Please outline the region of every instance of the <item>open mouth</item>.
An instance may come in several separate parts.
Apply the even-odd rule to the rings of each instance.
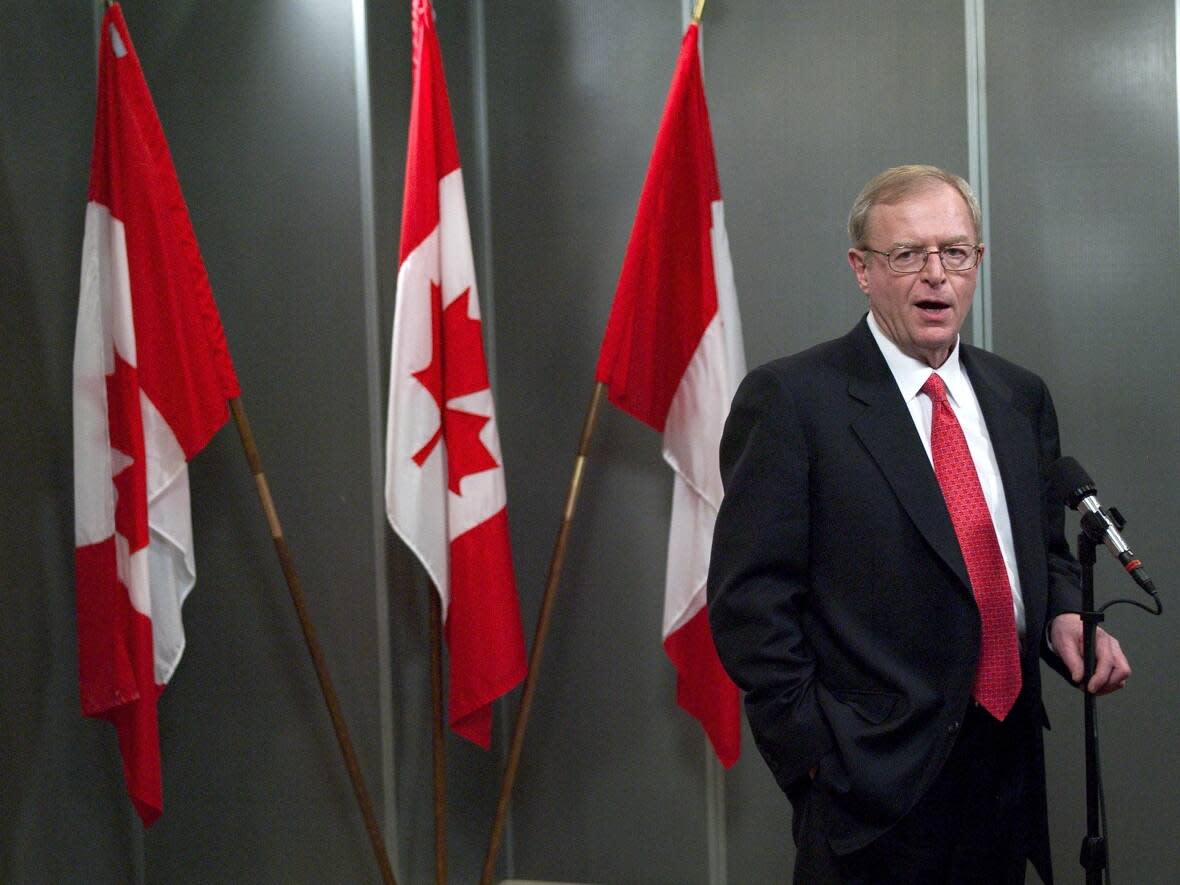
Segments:
[[[941,316],[950,311],[950,304],[945,302],[934,299],[924,299],[917,302],[915,306],[924,314],[933,317]]]

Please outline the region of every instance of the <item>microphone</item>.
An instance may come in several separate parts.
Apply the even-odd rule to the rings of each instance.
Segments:
[[[1107,510],[1100,505],[1093,481],[1075,458],[1067,456],[1059,459],[1048,467],[1047,474],[1052,494],[1070,508],[1093,516],[1100,525],[1103,543],[1119,561],[1140,587],[1153,596],[1156,592],[1153,583],[1144,570],[1142,563],[1131,550],[1119,532],[1125,523],[1116,509]]]

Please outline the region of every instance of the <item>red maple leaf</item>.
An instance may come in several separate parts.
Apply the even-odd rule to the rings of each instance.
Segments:
[[[149,532],[147,510],[146,460],[137,369],[115,352],[114,370],[106,379],[109,436],[111,449],[125,456],[125,462],[112,477],[116,490],[115,528],[128,542],[130,553],[148,546]]]
[[[430,364],[412,375],[434,398],[442,416],[440,425],[430,439],[413,457],[416,464],[422,465],[440,441],[444,441],[447,458],[448,488],[457,495],[462,479],[469,475],[498,467],[498,463],[478,436],[491,418],[449,407],[445,404],[457,398],[488,389],[489,385],[483,350],[480,321],[468,315],[470,288],[465,290],[443,310],[441,286],[431,281],[432,340],[432,358]]]

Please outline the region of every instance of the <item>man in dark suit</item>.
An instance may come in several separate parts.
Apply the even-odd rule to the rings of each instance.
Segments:
[[[983,252],[978,204],[966,181],[932,166],[889,169],[866,184],[850,215],[850,263],[870,311],[848,335],[751,371],[736,394],[720,450],[725,494],[716,525],[708,588],[711,624],[719,657],[744,694],[755,742],[795,808],[796,882],[883,883],[1022,882],[1029,859],[1050,883],[1039,657],[1078,683],[1082,677],[1079,572],[1065,539],[1063,507],[1047,494],[1045,468],[1060,456],[1056,416],[1048,391],[1037,376],[988,352],[962,344],[958,332],[970,308]],[[1087,690],[1103,694],[1123,686],[1131,670],[1116,640],[1100,630],[1096,669]]]

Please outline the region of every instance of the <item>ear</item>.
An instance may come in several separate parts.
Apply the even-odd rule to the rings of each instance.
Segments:
[[[868,260],[865,253],[861,250],[850,248],[847,254],[848,261],[856,277],[859,286],[866,295],[869,293],[869,289],[867,263]]]

